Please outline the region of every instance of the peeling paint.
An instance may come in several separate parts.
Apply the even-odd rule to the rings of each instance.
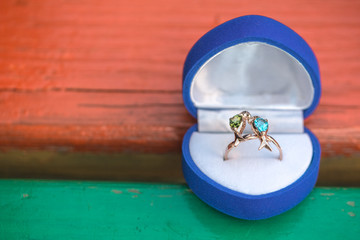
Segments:
[[[336,194],[333,193],[320,193],[321,196],[332,196]]]
[[[355,213],[353,212],[348,212],[348,215],[352,217],[356,216],[355,215]]]
[[[22,193],[22,198],[28,198],[29,196],[29,194],[25,193],[23,195]]]
[[[349,201],[348,200],[347,205],[354,207],[355,207],[355,202],[353,201]]]
[[[121,190],[113,189],[111,191],[116,194],[122,194],[122,191]]]
[[[128,192],[140,194],[141,192],[137,189],[128,189]]]

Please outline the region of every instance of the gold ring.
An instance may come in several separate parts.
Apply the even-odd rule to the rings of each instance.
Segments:
[[[269,124],[267,119],[262,118],[258,116],[252,116],[248,111],[244,111],[229,119],[229,123],[230,127],[234,133],[236,139],[228,145],[225,151],[224,160],[228,160],[228,155],[231,150],[236,147],[242,142],[255,139],[260,139],[260,145],[258,151],[265,147],[267,150],[273,151],[269,143],[273,143],[277,147],[279,151],[279,160],[282,160],[283,156],[282,150],[280,146],[276,140],[272,137],[267,134],[269,128]],[[250,134],[242,135],[246,125],[247,121],[251,126],[252,130],[255,134]]]

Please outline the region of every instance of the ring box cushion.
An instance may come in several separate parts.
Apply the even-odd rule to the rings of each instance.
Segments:
[[[196,131],[191,135],[189,146],[192,159],[200,171],[216,182],[232,190],[252,195],[256,195],[265,194],[276,191],[288,186],[294,182],[304,174],[310,164],[313,153],[312,144],[310,138],[307,134],[275,134],[271,136],[281,143],[281,147],[284,153],[283,161],[277,160],[279,154],[275,147],[272,152],[266,150],[258,151],[259,141],[249,141],[242,143],[231,151],[229,155],[230,160],[223,161],[224,150],[230,142],[234,140],[233,134],[221,133],[222,134],[204,133]]]
[[[318,67],[315,56],[304,40],[292,30],[277,21],[261,16],[250,15],[238,18],[222,24],[203,36],[191,49],[184,65],[183,86],[184,103],[191,114],[197,117],[198,124],[189,130],[183,140],[183,172],[189,186],[200,199],[222,212],[242,219],[262,219],[282,213],[302,201],[311,190],[316,182],[320,157],[320,146],[315,136],[308,130],[303,128],[304,117],[310,114],[318,103],[320,95],[320,83]],[[228,144],[235,139],[229,127],[229,118],[245,109],[253,115],[257,115],[269,120],[269,134],[279,142],[284,154],[282,162],[278,160],[278,152],[275,146],[272,153],[265,149],[258,151],[260,141],[254,140],[242,143],[230,152],[228,161],[223,161],[223,154]],[[248,133],[252,130],[248,125],[244,133]]]

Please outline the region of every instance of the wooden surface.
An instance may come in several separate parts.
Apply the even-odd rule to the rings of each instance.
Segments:
[[[221,213],[208,206],[201,201],[186,187],[182,185],[139,184],[131,183],[116,183],[57,181],[40,181],[0,180],[0,239],[7,239],[182,239],[329,239],[359,239],[360,235],[360,189],[342,188],[317,188],[299,205],[293,209],[281,215],[266,220],[254,221],[239,220]]]
[[[182,66],[187,53],[198,38],[213,27],[232,18],[248,14],[259,14],[274,18],[289,26],[305,38],[317,55],[321,70],[323,93],[318,110],[304,122],[319,138],[323,151],[322,166],[332,169],[328,175],[324,174],[320,177],[336,184],[339,177],[345,182],[360,184],[359,178],[353,178],[335,169],[353,166],[353,171],[360,172],[360,128],[358,123],[360,107],[360,2],[356,0],[342,1],[287,1],[246,1],[232,0],[224,2],[219,0],[205,1],[175,1],[155,0],[150,2],[141,0],[127,1],[110,0],[106,1],[80,1],[2,0],[0,7],[0,149],[6,152],[10,149],[36,149],[59,152],[137,153],[141,152],[158,154],[169,153],[180,155],[181,140],[186,130],[196,122],[186,111],[183,105],[181,93],[181,82]],[[9,168],[9,175],[16,174],[16,168]],[[4,161],[0,161],[1,166],[11,166]]]
[[[174,153],[163,154],[143,153],[104,153],[82,152],[70,152],[66,151],[62,152],[38,150],[12,150],[10,151],[0,152],[1,165],[0,170],[0,178],[25,178],[48,179],[106,180],[148,182],[179,183],[185,183],[182,171],[180,154]],[[360,186],[360,181],[359,167],[360,162],[358,158],[347,158],[345,162],[342,158],[333,157],[335,158],[326,158],[326,164],[321,164],[317,185],[322,186]]]

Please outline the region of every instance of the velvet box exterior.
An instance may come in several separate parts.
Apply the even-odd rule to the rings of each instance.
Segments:
[[[320,160],[320,145],[314,134],[303,126],[303,122],[315,109],[319,102],[321,90],[319,69],[315,55],[304,39],[288,27],[270,18],[254,15],[248,15],[228,21],[211,30],[198,40],[189,52],[184,65],[183,78],[183,95],[184,103],[190,114],[198,119],[198,124],[190,128],[184,137],[182,148],[183,160],[182,164],[184,177],[192,191],[203,201],[219,211],[237,218],[252,220],[264,219],[283,213],[300,203],[312,191],[317,179]],[[265,159],[266,163],[273,164],[264,170],[261,164],[254,164],[256,161],[245,155],[232,160],[235,165],[235,161],[243,161],[245,166],[252,166],[241,176],[237,177],[237,171],[245,168],[227,167],[227,161],[222,161],[219,153],[224,150],[224,143],[234,135],[225,127],[231,117],[228,113],[251,109],[262,116],[268,114],[270,119],[280,119],[274,116],[281,116],[281,120],[268,123],[273,124],[274,134],[285,140],[279,143],[285,147],[285,159],[281,163],[274,159]],[[310,152],[302,157],[297,153],[291,154],[293,147],[286,143],[298,137],[304,138],[309,144],[301,144],[304,149],[299,152]],[[290,166],[288,175],[279,173],[276,184],[271,184],[266,175],[272,171],[282,168],[281,164]],[[214,150],[211,154],[204,141],[210,138],[220,142],[210,147]],[[308,162],[300,172],[293,162]],[[255,175],[256,183],[251,179],[243,179],[248,174]],[[288,127],[281,122],[289,122]],[[206,167],[212,162],[214,166]],[[250,190],[243,186],[249,186]]]

